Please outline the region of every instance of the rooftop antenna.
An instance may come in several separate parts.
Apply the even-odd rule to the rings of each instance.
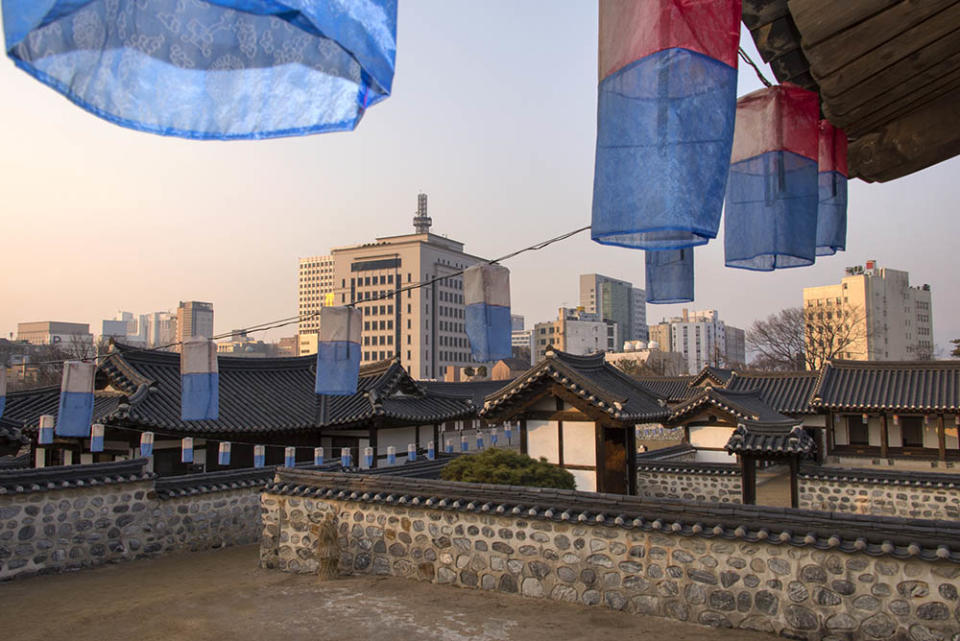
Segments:
[[[413,219],[413,221],[415,232],[419,234],[428,233],[432,224],[432,219],[427,212],[427,194],[423,193],[418,193],[418,203],[416,215]]]

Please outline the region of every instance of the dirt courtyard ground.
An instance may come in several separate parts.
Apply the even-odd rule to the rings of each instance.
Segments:
[[[257,546],[167,556],[58,575],[35,576],[0,584],[0,612],[4,613],[2,638],[12,641],[77,641],[202,640],[259,641],[264,640],[415,641],[546,641],[620,639],[695,641],[773,641],[772,635],[734,630],[721,630],[659,618],[638,616],[602,609],[415,582],[389,577],[346,577],[324,583],[312,577],[257,569]]]

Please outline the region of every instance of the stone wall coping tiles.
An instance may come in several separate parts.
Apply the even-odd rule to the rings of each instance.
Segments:
[[[891,471],[867,469],[846,469],[828,468],[816,466],[802,466],[799,471],[799,476],[803,478],[830,481],[871,483],[923,487],[950,488],[960,488],[960,475],[956,474],[935,473],[914,471]]]
[[[158,478],[155,484],[157,495],[160,500],[172,498],[259,486],[263,486],[276,474],[277,466],[270,467],[237,469]]]
[[[143,458],[126,461],[78,465],[56,466],[28,469],[4,470],[0,471],[0,495],[26,493],[80,487],[86,487],[153,479],[155,475],[145,470],[148,460]]]
[[[907,559],[944,560],[960,563],[960,523],[956,522],[845,514],[738,504],[708,504],[668,499],[650,499],[621,495],[502,485],[461,483],[433,480],[281,469],[265,489],[268,493],[349,501],[428,507],[438,509],[520,516],[532,519],[603,525],[700,537],[767,543]]]
[[[660,472],[684,474],[709,475],[740,475],[740,467],[735,464],[700,462],[684,462],[652,461],[637,459],[638,472]]]

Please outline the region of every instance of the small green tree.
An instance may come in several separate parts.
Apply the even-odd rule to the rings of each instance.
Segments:
[[[960,338],[956,339],[952,339],[950,342],[954,346],[951,352],[951,356],[955,358],[960,358]]]
[[[458,457],[446,465],[441,472],[441,477],[445,480],[478,483],[484,483],[565,489],[575,489],[575,481],[573,475],[565,469],[549,463],[544,459],[536,460],[530,457],[508,449],[492,448],[477,454]]]

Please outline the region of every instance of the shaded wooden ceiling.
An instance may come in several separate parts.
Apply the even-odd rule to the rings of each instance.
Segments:
[[[870,182],[884,182],[905,176],[960,154],[960,0],[743,0],[743,21],[750,31],[761,55],[780,82],[791,82],[820,93],[823,115],[849,135],[849,175]]]

